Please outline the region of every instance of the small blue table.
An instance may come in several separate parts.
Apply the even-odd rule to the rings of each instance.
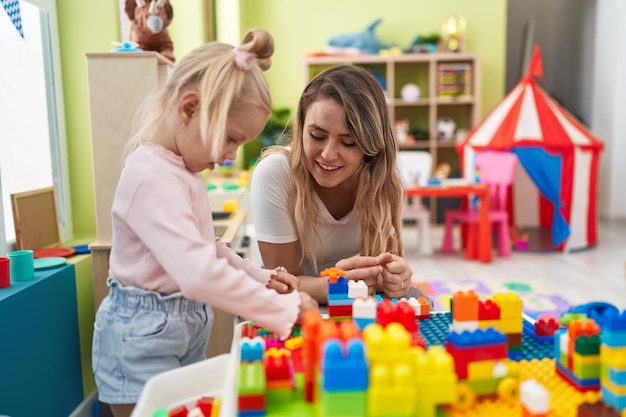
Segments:
[[[9,288],[0,289],[0,414],[14,417],[44,415],[52,417],[68,417],[83,400],[83,393],[78,326],[76,286],[74,265],[69,264],[35,272],[35,280],[12,282]]]

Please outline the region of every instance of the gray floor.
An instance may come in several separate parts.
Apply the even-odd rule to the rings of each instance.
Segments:
[[[451,255],[445,255],[440,252],[443,230],[440,226],[431,229],[431,238],[435,253],[430,256],[419,255],[417,248],[417,227],[407,227],[404,231],[404,239],[407,258],[414,272],[413,281],[447,281],[457,279],[472,279],[495,284],[505,281],[527,282],[532,285],[539,282],[560,295],[574,305],[595,301],[609,302],[622,310],[626,309],[626,223],[615,222],[609,223],[601,222],[599,226],[599,244],[589,250],[572,253],[550,252],[514,252],[509,258],[498,258],[494,251],[494,262],[486,264],[475,261],[466,261],[460,251]],[[259,265],[260,259],[256,245],[256,241],[252,238],[251,257]],[[253,238],[254,229],[251,225],[248,231]],[[460,247],[457,240],[456,247]]]

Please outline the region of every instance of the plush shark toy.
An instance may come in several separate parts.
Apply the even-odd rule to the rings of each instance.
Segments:
[[[375,28],[379,25],[382,20],[379,18],[372,23],[362,32],[347,34],[341,34],[333,36],[328,42],[329,49],[354,49],[371,54],[378,54],[381,49],[389,49],[395,45],[388,45],[379,40],[374,33]]]

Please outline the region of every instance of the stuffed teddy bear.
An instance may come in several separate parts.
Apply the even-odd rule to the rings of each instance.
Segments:
[[[173,18],[173,10],[169,0],[126,0],[125,7],[125,11],[131,22],[130,35],[130,41],[136,42],[139,48],[145,51],[156,51],[174,62],[175,59],[173,53],[173,43],[168,33],[167,28]]]

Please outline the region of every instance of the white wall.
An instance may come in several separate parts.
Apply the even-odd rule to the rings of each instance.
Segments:
[[[599,179],[599,197],[598,202],[600,218],[626,220],[626,165],[626,79],[623,72],[626,67],[626,9],[625,0],[598,0],[596,14],[595,55],[594,60],[591,126],[592,131],[606,144],[600,160]]]

